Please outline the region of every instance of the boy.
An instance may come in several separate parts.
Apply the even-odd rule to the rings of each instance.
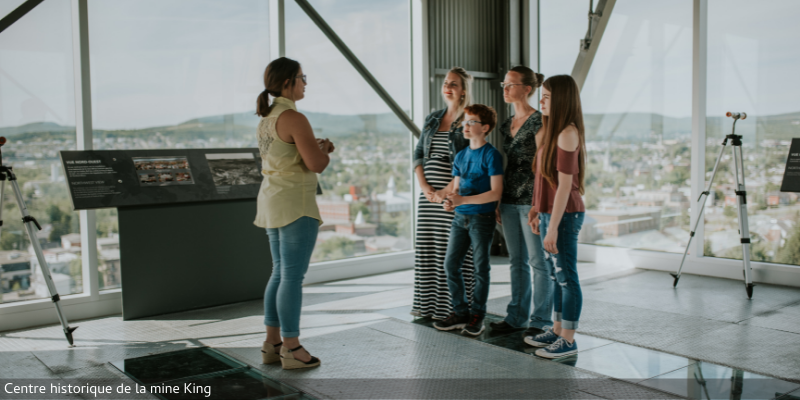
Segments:
[[[448,194],[443,206],[448,211],[455,211],[444,266],[454,311],[446,320],[434,322],[434,328],[441,330],[462,329],[462,333],[474,336],[480,335],[484,329],[483,320],[485,315],[490,281],[489,253],[494,235],[497,203],[501,199],[503,188],[503,159],[498,150],[485,140],[496,124],[496,112],[490,107],[478,104],[465,107],[463,126],[464,137],[470,140],[470,146],[456,155],[453,165],[453,193]],[[472,305],[468,303],[461,267],[471,245],[473,253],[475,283]]]

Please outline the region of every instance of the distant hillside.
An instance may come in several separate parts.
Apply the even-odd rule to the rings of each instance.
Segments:
[[[62,126],[56,123],[50,122],[37,122],[35,123],[31,123],[14,127],[8,127],[0,128],[0,136],[4,136],[9,137],[29,132],[60,132],[69,131],[74,132],[76,128],[67,126]]]
[[[110,130],[94,129],[94,136],[99,139],[125,137],[144,139],[152,135],[162,135],[175,143],[198,139],[223,138],[243,139],[253,137],[260,118],[252,112],[210,116],[193,119],[174,126],[164,126],[130,130]],[[584,118],[588,140],[606,140],[613,135],[613,141],[653,141],[653,134],[663,134],[663,139],[680,139],[691,133],[691,117],[676,118],[647,113],[612,113],[608,114],[585,114]],[[357,115],[335,115],[323,113],[304,112],[318,137],[334,137],[363,132],[374,132],[380,134],[405,134],[407,129],[393,113]],[[736,124],[745,132],[752,132],[755,125],[759,139],[786,140],[800,136],[800,112],[749,118]],[[66,140],[74,137],[75,128],[48,122],[41,122],[12,127],[0,128],[0,136],[6,136],[15,140],[30,141],[55,139]],[[719,136],[730,129],[730,118],[720,117],[708,117],[708,135]]]

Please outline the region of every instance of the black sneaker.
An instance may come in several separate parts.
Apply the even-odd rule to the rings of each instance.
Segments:
[[[504,320],[499,322],[490,322],[489,325],[493,333],[503,333],[517,331],[523,328],[518,328],[513,326],[509,324]]]
[[[484,316],[479,314],[473,314],[469,316],[469,321],[466,325],[462,331],[462,335],[464,333],[468,334],[472,336],[477,336],[481,334],[484,330],[483,319],[484,321]]]
[[[433,325],[435,329],[443,331],[447,331],[464,328],[467,322],[468,316],[459,316],[454,313],[452,313],[449,317],[444,320],[440,321],[436,321]]]
[[[524,337],[528,337],[529,336],[534,337],[541,334],[545,332],[545,330],[538,328],[534,327],[530,327],[526,329],[524,333]]]

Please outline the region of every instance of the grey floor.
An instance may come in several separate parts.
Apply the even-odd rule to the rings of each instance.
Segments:
[[[538,358],[499,339],[483,341],[441,332],[413,321],[409,313],[413,292],[413,270],[304,287],[301,342],[324,363],[320,368],[303,371],[284,371],[277,365],[260,365],[260,346],[263,339],[262,303],[255,301],[124,322],[119,315],[74,323],[81,327],[76,333],[76,347],[67,349],[59,326],[0,333],[0,379],[44,378],[68,381],[89,378],[128,379],[108,363],[135,357],[202,346],[213,347],[317,398],[680,398],[705,398],[708,390],[716,385],[721,398],[728,398],[730,375],[737,370],[743,371],[745,382],[744,398],[799,398],[800,386],[800,289],[759,284],[753,300],[747,300],[741,282],[685,275],[676,291],[668,274],[603,265],[581,264],[579,268],[584,294],[584,307],[577,339],[582,352],[571,360],[554,362]],[[507,259],[493,258],[489,312],[503,316],[510,291]],[[685,382],[698,375],[706,377],[700,393]]]

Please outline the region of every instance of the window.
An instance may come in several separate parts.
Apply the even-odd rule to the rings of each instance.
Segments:
[[[286,1],[286,55],[301,63],[308,80],[306,97],[297,103],[297,108],[308,117],[317,137],[330,138],[337,145],[329,166],[319,177],[323,195],[318,196],[318,202],[324,223],[321,227],[312,262],[332,260],[364,255],[408,250],[412,249],[411,224],[413,203],[411,183],[411,134],[365,81],[296,3]],[[408,2],[403,0],[353,1],[311,1],[312,5],[403,109],[410,110],[410,52]]]
[[[584,38],[587,30],[589,4],[589,0],[539,0],[539,25],[540,71],[546,78],[552,75],[571,74],[574,65],[580,48],[580,40]]]
[[[256,127],[260,118],[254,114],[256,98],[263,89],[263,71],[269,61],[269,5],[267,1],[249,0],[232,2],[185,0],[119,0],[111,2],[91,0],[89,4],[91,67],[94,135],[94,149],[220,148],[256,147]],[[120,283],[120,258],[116,209],[97,210],[98,258],[101,290],[118,287]]]
[[[751,260],[800,265],[797,250],[800,246],[800,205],[797,193],[779,192],[787,159],[791,139],[800,137],[800,82],[793,78],[800,63],[800,51],[793,41],[800,31],[793,18],[800,10],[800,3],[788,0],[769,0],[755,3],[741,0],[710,0],[708,8],[708,83],[706,161],[707,180],[712,170],[723,138],[731,132],[732,119],[723,117],[726,111],[747,112],[748,119],[736,123],[736,133],[742,136],[749,225],[752,239]],[[739,240],[732,152],[729,147],[723,157],[705,213],[705,256],[742,259],[742,252]]]
[[[579,241],[585,243],[630,248],[682,253],[689,238],[690,174],[692,51],[692,2],[688,0],[660,4],[630,0],[617,1],[581,94],[586,132],[588,159],[585,187],[586,217]]]
[[[58,291],[62,295],[83,292],[79,213],[73,212],[59,159],[59,151],[76,149],[72,45],[71,11],[69,2],[43,2],[0,35],[0,134],[9,140],[2,148],[3,164],[13,166],[29,213],[39,221],[43,228],[37,235]],[[39,263],[31,247],[10,185],[6,181],[2,232],[0,236],[0,303],[4,303],[50,297]],[[20,1],[0,2],[0,15],[4,16],[19,5]]]

